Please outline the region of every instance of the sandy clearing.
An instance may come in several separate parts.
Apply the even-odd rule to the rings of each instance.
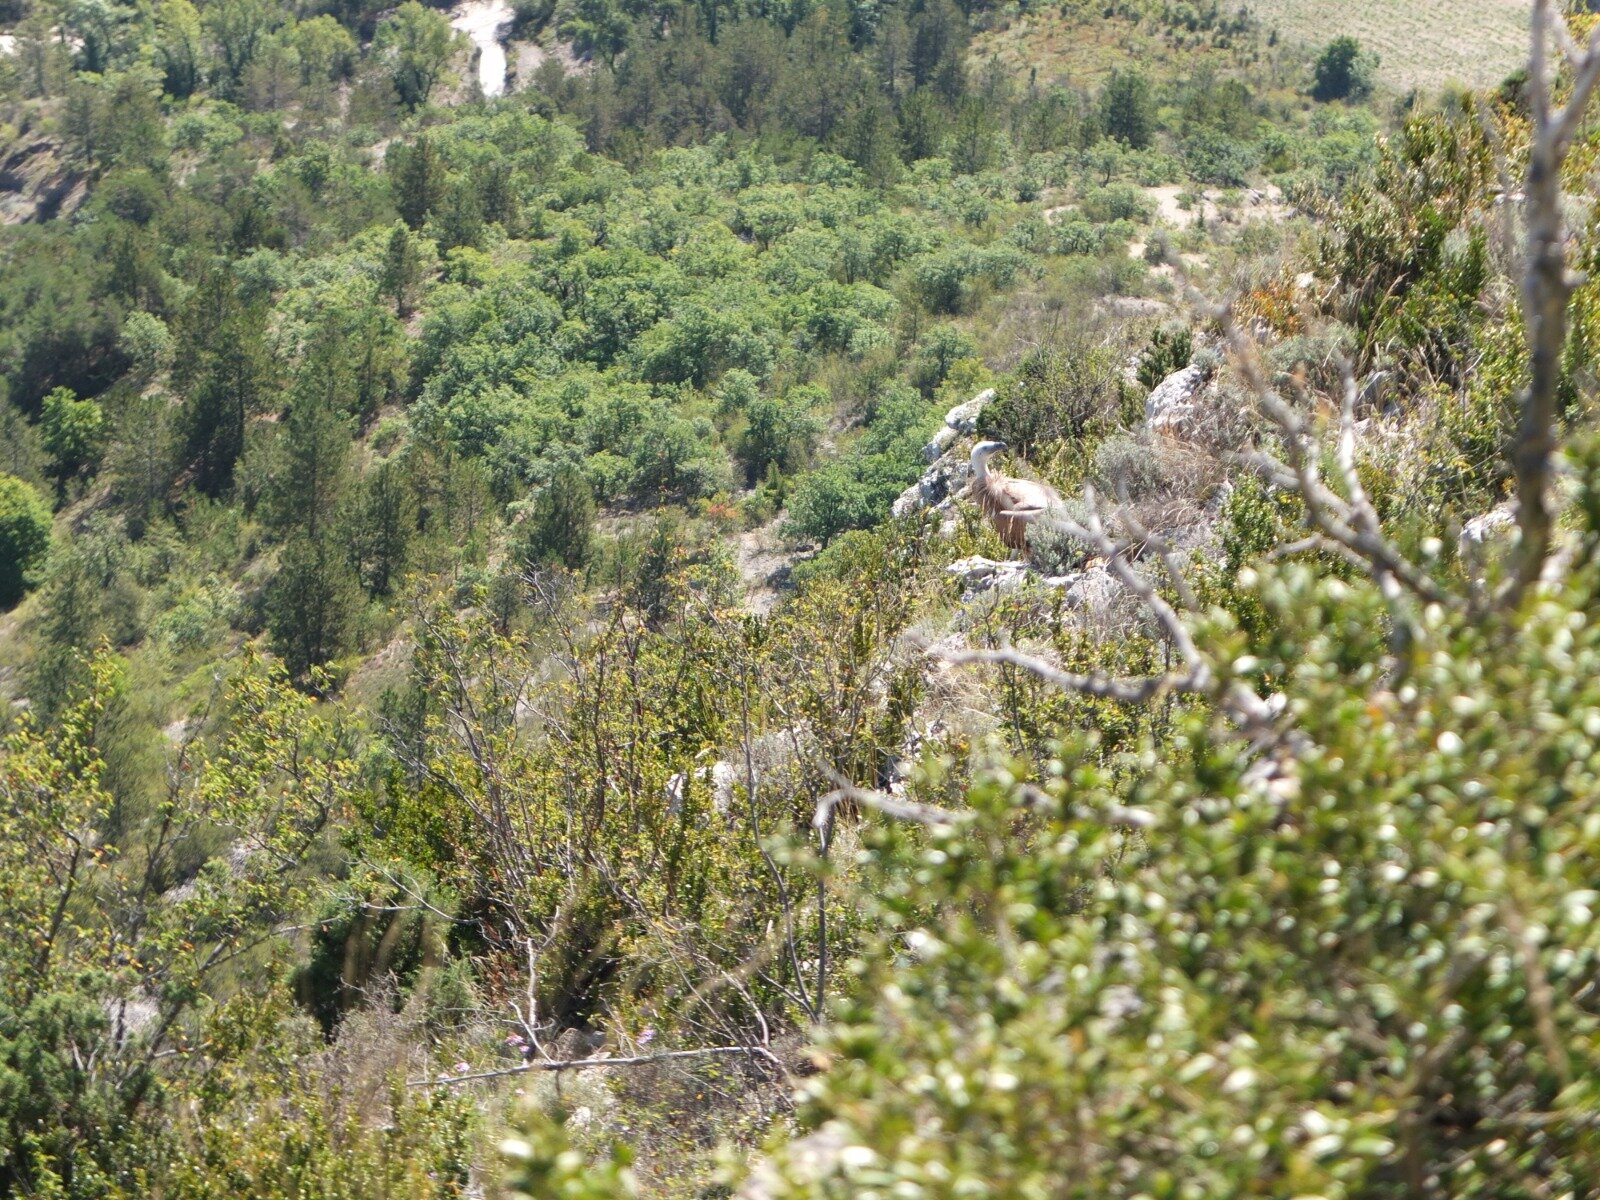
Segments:
[[[514,13],[508,0],[467,0],[451,11],[451,26],[467,35],[479,52],[478,76],[483,95],[490,97],[502,95],[506,91],[507,55],[501,36],[502,30],[510,24]]]

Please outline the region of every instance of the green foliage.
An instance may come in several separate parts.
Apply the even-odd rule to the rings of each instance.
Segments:
[[[1371,93],[1379,60],[1376,54],[1363,51],[1355,38],[1343,35],[1332,40],[1323,50],[1314,64],[1312,94],[1317,100],[1326,101],[1363,98]]]
[[[1410,653],[1403,691],[1384,687],[1383,602],[1376,588],[1281,565],[1244,581],[1271,615],[1268,631],[1247,643],[1224,625],[1203,633],[1253,677],[1280,679],[1301,746],[1276,780],[1262,781],[1210,711],[1185,713],[1170,749],[1115,764],[1090,739],[1069,733],[1032,794],[1022,765],[996,760],[955,820],[923,834],[885,826],[872,834],[870,894],[883,942],[826,1042],[835,1064],[808,1087],[807,1124],[826,1124],[840,1150],[820,1173],[794,1162],[788,1195],[848,1195],[867,1187],[955,1196],[974,1188],[1019,1195],[1163,1194],[1187,1183],[1207,1195],[1264,1187],[1277,1195],[1402,1196],[1435,1172],[1459,1196],[1531,1194],[1550,1181],[1581,1193],[1595,1177],[1585,966],[1596,954],[1585,796],[1595,787],[1587,725],[1598,699],[1584,693],[1600,643],[1580,618],[1593,601],[1588,570],[1501,625],[1438,614]],[[1533,1112],[1542,1134],[1538,1155],[1517,1134]],[[1585,555],[1600,531],[1584,525]]]
[[[579,572],[589,563],[594,551],[595,502],[592,490],[580,471],[570,465],[557,470],[535,498],[519,530],[519,550],[522,560],[531,566],[557,565]]]
[[[631,1158],[625,1145],[618,1145],[606,1161],[597,1161],[573,1148],[564,1130],[565,1114],[549,1116],[530,1112],[522,1121],[518,1136],[507,1137],[498,1148],[504,1162],[503,1183],[508,1197],[517,1200],[538,1200],[558,1196],[566,1200],[622,1200],[638,1195],[637,1183],[630,1167]]]
[[[357,780],[340,724],[251,658],[244,663],[221,698],[217,743],[207,750],[193,749],[166,802],[145,813],[117,813],[107,757],[112,715],[125,686],[119,661],[103,653],[85,663],[84,682],[46,729],[27,716],[7,734],[0,755],[0,860],[7,883],[0,891],[0,918],[13,933],[0,950],[0,1113],[0,1180],[8,1192],[86,1197],[142,1193],[143,1147],[137,1131],[163,1098],[154,1064],[187,1049],[196,1009],[225,972],[302,904],[306,885],[299,869],[331,820],[339,819]],[[231,861],[207,831],[230,829],[240,850]]]
[[[243,451],[248,418],[268,407],[277,390],[277,364],[265,340],[261,307],[244,303],[230,275],[214,270],[199,285],[179,327],[174,383],[186,400],[181,421],[186,451],[194,465],[197,487],[207,495],[219,496],[232,484],[234,465]]]
[[[1294,105],[1273,62],[1260,86],[1248,19],[1191,5],[1121,4],[1060,19],[1207,42],[1177,79],[1143,58],[1092,94],[968,61],[970,39],[1002,15],[968,3],[650,7],[626,0],[519,1],[516,18],[593,56],[581,74],[553,52],[514,96],[486,104],[448,76],[465,49],[440,10],[251,0],[78,1],[8,17],[17,52],[0,60],[22,156],[0,248],[0,535],[4,571],[46,590],[0,632],[7,737],[0,763],[0,1101],[0,1192],[77,1197],[462,1196],[484,1190],[500,1113],[491,1089],[406,1086],[421,1075],[517,1065],[538,1038],[603,1028],[615,1048],[760,1042],[794,1070],[804,1032],[845,1014],[816,1113],[842,1111],[885,1162],[931,1130],[972,1158],[973,1190],[1071,1194],[1068,1164],[1106,1191],[1169,1191],[1235,1155],[1223,1114],[1260,1133],[1276,1119],[1205,1083],[1169,1113],[1173,1044],[1213,1039],[1216,1058],[1292,1043],[1282,1089],[1316,1072],[1351,1088],[1315,1102],[1356,1106],[1375,1076],[1307,1060],[1294,1004],[1267,969],[1283,955],[1252,900],[1317,877],[1246,804],[1224,722],[1177,695],[1147,710],[1059,694],[1011,667],[944,684],[909,638],[958,630],[975,646],[1044,644],[1064,671],[1153,672],[1168,662],[1143,627],[1102,629],[1081,595],[1039,587],[958,603],[942,561],[994,543],[964,503],[946,540],[933,521],[884,522],[944,409],[984,388],[1017,339],[1041,336],[985,419],[1066,491],[1090,479],[1163,521],[1209,501],[1222,473],[1118,431],[1140,415],[1096,297],[1165,289],[1125,247],[1195,250],[1143,235],[1152,187],[1188,176],[1229,186],[1268,170],[1323,224],[1316,288],[1351,326],[1360,369],[1396,364],[1401,398],[1439,415],[1417,451],[1360,467],[1408,545],[1504,494],[1503,443],[1524,367],[1483,223],[1493,166],[1469,113],[1414,121],[1379,162],[1368,111]],[[557,1129],[530,1115],[510,1186],[525,1194],[699,1191],[713,1142],[748,1146],[791,1120],[782,1074],[760,1054],[520,1083],[581,1089],[589,1119]],[[1375,695],[1384,617],[1368,595],[1293,593],[1288,619],[1248,572],[1292,536],[1298,510],[1280,494],[1238,483],[1222,505],[1220,563],[1194,580],[1221,624],[1195,636],[1260,691],[1303,669],[1282,722],[1315,705],[1319,742],[1379,782],[1456,805],[1473,782],[1383,759],[1325,729]],[[964,875],[850,800],[818,830],[816,803],[844,783],[957,807],[985,840]],[[1229,901],[1209,958],[1116,893],[1129,881],[1197,914]],[[942,1064],[1001,1045],[1026,1059],[1012,1109],[976,1070],[957,1117]],[[1129,973],[1134,992],[1194,1019],[1057,1003],[1085,970]],[[902,1003],[926,1032],[885,1034],[894,1064],[858,1087],[855,1036]],[[1355,845],[1302,820],[1320,855],[1367,872],[1363,799],[1349,783],[1337,806]],[[29,485],[99,472],[44,565],[50,518]],[[1301,1148],[1298,1134],[1211,1191],[1336,1189],[1270,1172]],[[1595,305],[1580,290],[1565,409],[1582,412]],[[1148,838],[1105,834],[1073,804],[1140,812],[1149,791],[1160,821]],[[1331,346],[1283,339],[1272,362],[1327,391]],[[1087,548],[1040,528],[1032,555],[1048,571],[1080,566]],[[1221,267],[1249,281],[1262,230],[1220,237]],[[739,524],[773,521],[822,550],[789,555]],[[1359,1011],[1366,978],[1339,979],[1315,1013]],[[1420,1011],[1407,960],[1385,942],[1372,955]],[[950,926],[972,934],[949,958],[904,933]],[[577,1156],[616,1143],[637,1150],[639,1176]],[[1440,856],[1478,813],[1428,827]],[[1180,337],[1158,334],[1145,359],[1181,365]],[[1499,681],[1516,677],[1504,645],[1479,657]],[[1461,1107],[1422,1127],[1456,1133],[1479,1114]],[[1534,891],[1579,868],[1565,862],[1517,881]],[[1333,928],[1355,962],[1370,928]],[[1374,1037],[1412,1053],[1398,1015]],[[883,1178],[838,1184],[848,1194],[910,1185]]]
[[[1135,149],[1141,149],[1149,145],[1155,129],[1155,106],[1149,81],[1136,69],[1114,71],[1100,93],[1099,102],[1100,125],[1105,135]]]
[[[1129,399],[1117,356],[1105,346],[1057,346],[1034,351],[1021,363],[1016,374],[980,417],[982,435],[1004,441],[1025,458],[1055,443],[1100,435],[1120,425]]]
[[[412,0],[407,0],[378,26],[373,49],[388,62],[395,91],[402,105],[413,110],[425,104],[457,47],[458,38],[444,15]]]
[[[278,569],[266,596],[267,624],[273,646],[294,679],[307,679],[312,669],[330,663],[351,646],[360,594],[360,583],[348,557],[329,534],[296,533],[283,548]]]
[[[1153,388],[1174,372],[1188,365],[1193,351],[1192,332],[1188,325],[1162,325],[1153,331],[1148,345],[1140,357],[1137,372],[1138,382],[1147,389]]]
[[[0,476],[0,606],[9,607],[17,603],[27,589],[35,584],[37,572],[50,549],[51,525],[49,509],[35,490],[22,480],[9,475]]]
[[[779,397],[756,397],[745,409],[746,425],[737,449],[738,458],[744,466],[747,480],[753,482],[774,468],[786,474],[795,474],[806,464],[822,426],[812,409],[817,399],[806,389],[797,389]]]

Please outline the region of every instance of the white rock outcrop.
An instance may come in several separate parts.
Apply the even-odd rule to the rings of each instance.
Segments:
[[[960,435],[957,430],[945,424],[922,450],[922,457],[926,463],[932,464],[945,455]]]
[[[1185,422],[1195,414],[1198,408],[1197,401],[1207,382],[1206,374],[1198,367],[1191,365],[1169,375],[1151,391],[1146,400],[1145,411],[1146,426],[1149,431],[1174,436],[1179,435]]]
[[[734,799],[734,788],[737,777],[734,767],[726,761],[718,761],[713,765],[695,770],[691,775],[695,780],[709,783],[713,807],[719,815],[726,816],[732,810]],[[676,814],[680,810],[685,798],[690,775],[680,771],[669,778],[664,790],[669,812]]]
[[[953,408],[946,414],[942,427],[922,450],[923,457],[930,465],[928,471],[897,498],[890,509],[893,517],[904,517],[925,509],[940,507],[965,485],[970,473],[970,465],[964,457],[953,454],[952,449],[961,437],[973,433],[984,407],[994,399],[995,391],[991,388],[981,392],[970,400]]]
[[[995,389],[990,388],[984,390],[972,399],[951,409],[944,418],[945,425],[959,434],[970,434],[976,431],[977,422],[983,410],[995,397]]]
[[[1502,551],[1511,544],[1516,532],[1515,506],[1509,503],[1500,505],[1466,522],[1458,537],[1458,554],[1464,566],[1475,574],[1482,572],[1492,555]]]

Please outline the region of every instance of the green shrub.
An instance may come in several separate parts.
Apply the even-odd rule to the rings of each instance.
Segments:
[[[1136,375],[1141,385],[1151,390],[1171,374],[1189,364],[1193,349],[1192,330],[1185,324],[1169,323],[1161,326],[1152,332],[1149,344],[1140,357]]]
[[[10,475],[0,475],[0,607],[13,606],[37,580],[37,573],[49,549],[51,537],[51,522],[49,509],[35,490],[26,483]]]
[[[1322,101],[1363,98],[1371,93],[1379,60],[1376,54],[1363,51],[1355,38],[1346,34],[1336,38],[1325,47],[1314,64],[1312,95]]]
[[[979,427],[984,436],[1006,441],[1014,451],[1026,457],[1057,442],[1115,428],[1123,420],[1127,391],[1115,353],[1105,345],[1054,346],[1031,353],[1020,365],[1015,377],[1000,388],[996,400],[983,411]]]
[[[558,565],[579,572],[590,562],[594,549],[595,498],[582,472],[570,465],[557,468],[546,486],[539,491],[518,531],[518,554],[527,566]]]

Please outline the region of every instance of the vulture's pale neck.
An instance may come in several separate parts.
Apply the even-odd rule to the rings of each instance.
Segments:
[[[971,460],[975,486],[980,490],[984,488],[988,480],[987,455],[974,455]]]

